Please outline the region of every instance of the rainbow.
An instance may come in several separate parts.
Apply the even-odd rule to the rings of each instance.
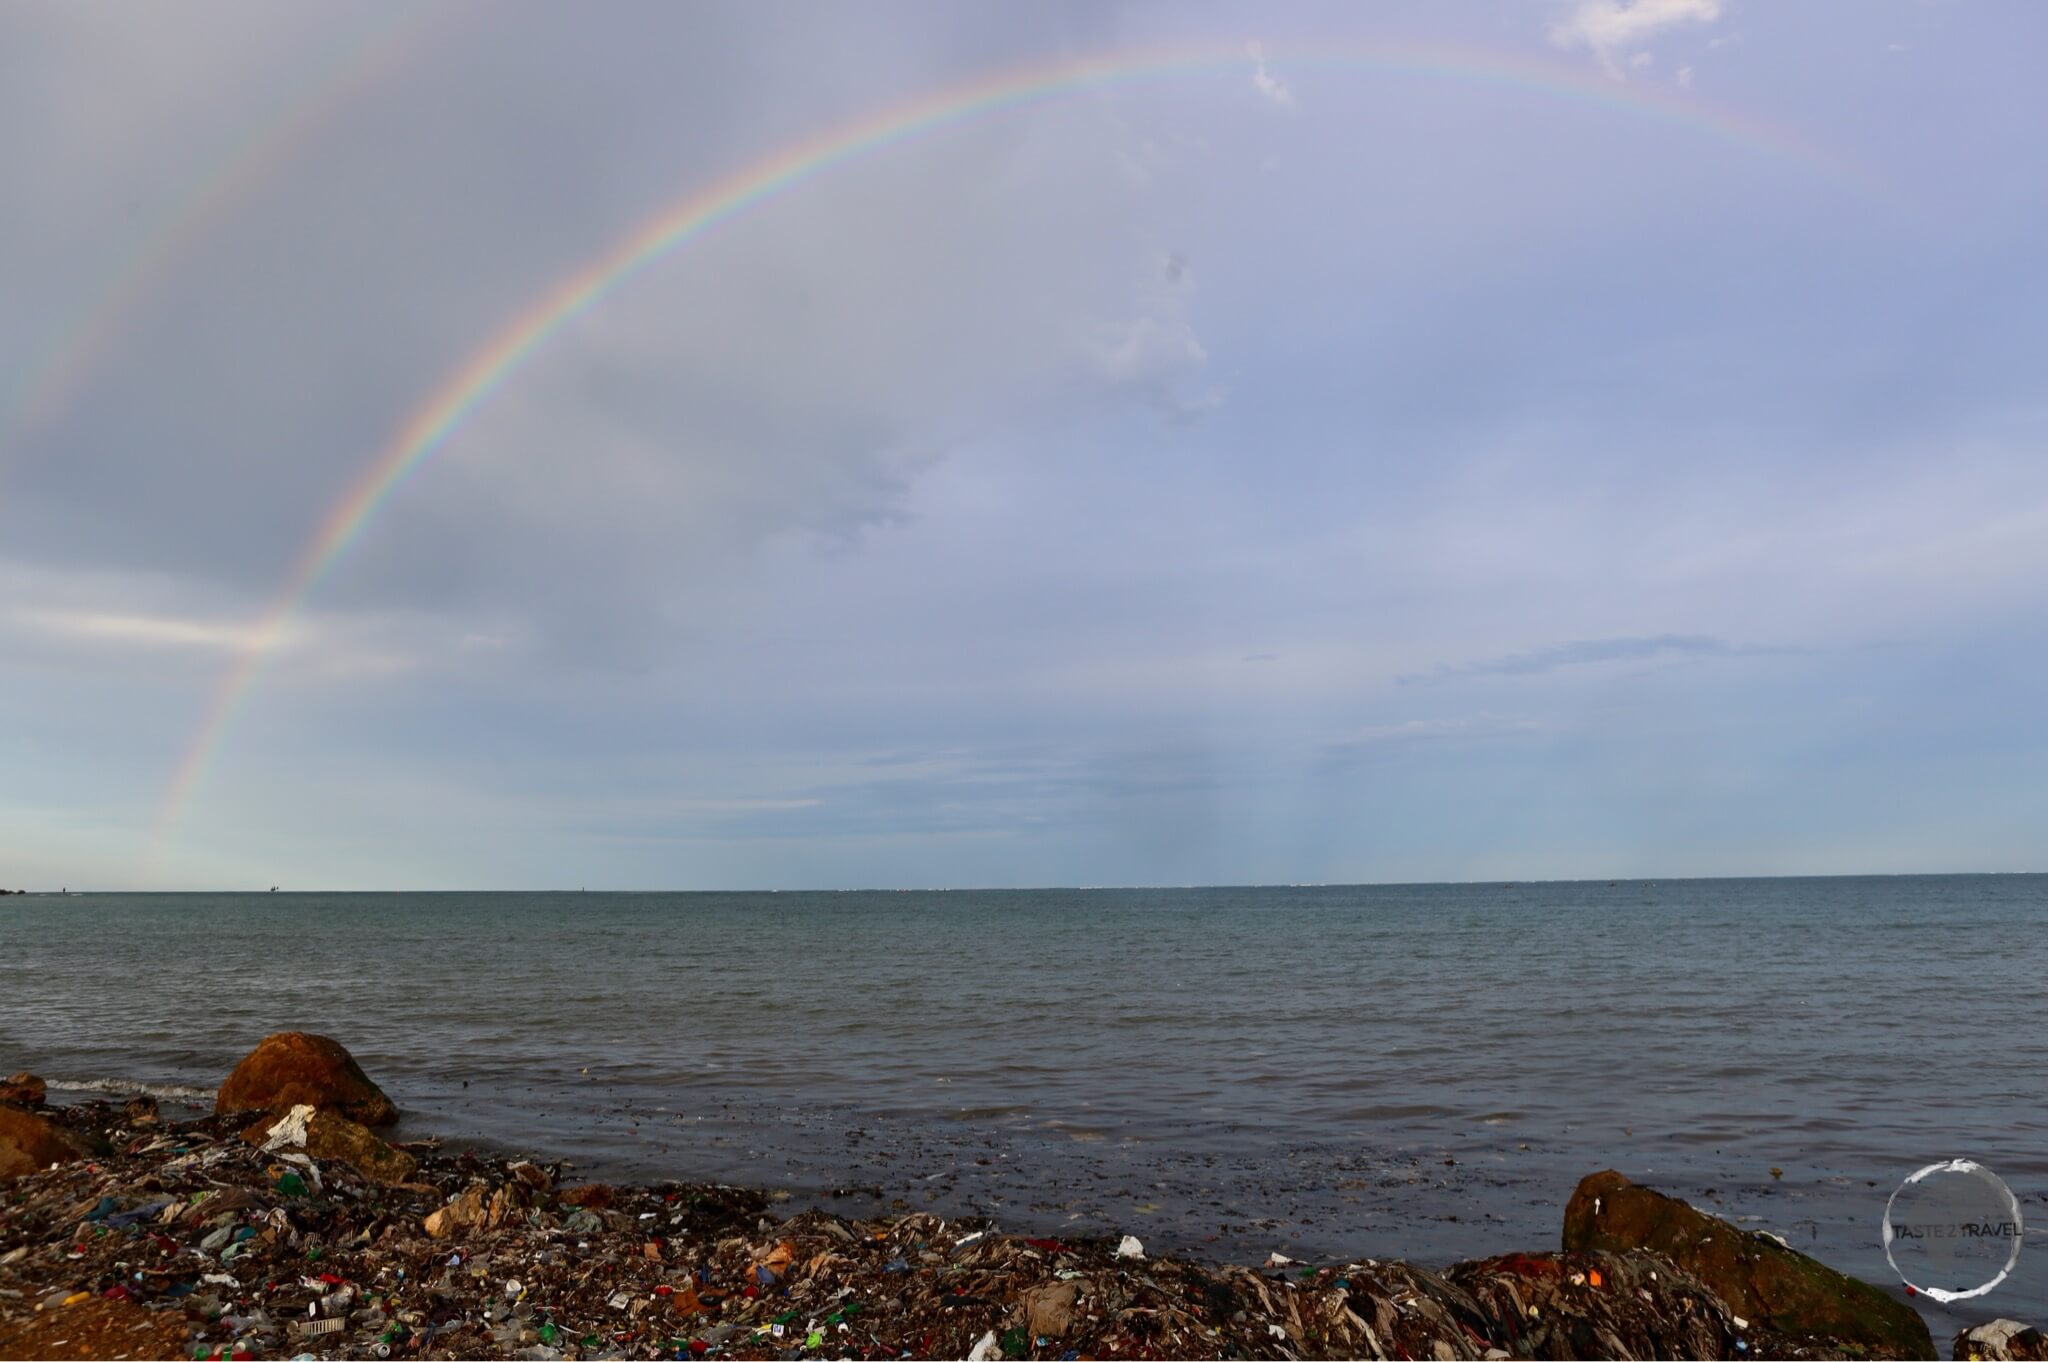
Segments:
[[[75,398],[86,380],[106,359],[132,319],[165,282],[174,266],[251,192],[290,160],[309,138],[368,87],[383,80],[436,38],[456,10],[431,6],[403,24],[383,24],[347,46],[290,105],[215,161],[215,169],[191,185],[138,241],[71,322],[61,329],[42,359],[25,367],[13,396],[0,405],[0,412],[12,413],[0,450],[9,449],[53,420]]]
[[[194,794],[244,695],[312,591],[399,487],[554,335],[657,262],[721,224],[818,176],[923,134],[1108,81],[1163,76],[1282,58],[1393,75],[1465,81],[1644,117],[1784,161],[1867,194],[1879,186],[1861,167],[1824,154],[1794,133],[1668,91],[1506,55],[1439,48],[1317,44],[1311,47],[1243,46],[1074,58],[985,76],[827,131],[780,150],[678,200],[605,253],[539,295],[428,395],[323,519],[245,647],[213,695],[161,802],[150,860],[153,864]]]

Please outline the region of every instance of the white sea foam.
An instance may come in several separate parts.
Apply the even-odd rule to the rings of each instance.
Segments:
[[[45,1080],[47,1088],[55,1091],[100,1093],[125,1096],[146,1095],[162,1100],[184,1101],[213,1100],[217,1090],[173,1083],[154,1083],[112,1078],[70,1079],[52,1078]]]

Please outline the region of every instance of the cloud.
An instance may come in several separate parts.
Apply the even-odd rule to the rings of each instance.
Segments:
[[[200,619],[70,610],[30,610],[18,617],[27,626],[65,638],[147,648],[193,648],[232,654],[258,643],[262,632],[256,625]]]
[[[1289,87],[1272,75],[1265,62],[1262,44],[1254,42],[1247,46],[1247,55],[1253,61],[1252,86],[1261,95],[1278,106],[1291,111],[1298,111],[1299,107],[1297,100]]]
[[[1622,78],[1624,65],[1647,66],[1650,56],[1644,45],[1666,30],[1684,25],[1713,23],[1721,16],[1721,0],[1577,0],[1565,17],[1551,25],[1550,40],[1565,49],[1586,48],[1594,52],[1611,76]]]
[[[1157,280],[1148,280],[1139,291],[1139,315],[1097,328],[1085,345],[1094,376],[1112,392],[1157,411],[1174,424],[1187,424],[1218,405],[1222,398],[1214,390],[1195,390],[1190,384],[1208,366],[1210,355],[1186,315],[1194,285],[1189,259],[1181,252],[1170,252],[1160,262]]]
[[[305,612],[274,628],[230,592],[195,590],[191,584],[153,574],[54,571],[8,558],[0,561],[0,664],[51,685],[70,685],[85,677],[137,682],[156,699],[179,694],[172,704],[184,723],[187,686],[209,687],[253,650],[261,653],[282,685],[318,688],[365,679],[388,679],[443,665],[461,654],[465,645],[449,638],[438,620],[419,612]]]
[[[849,754],[813,762],[810,781],[793,783],[770,794],[711,798],[658,798],[648,806],[595,822],[591,826],[609,836],[691,839],[708,835],[745,839],[899,840],[907,835],[965,835],[1007,838],[1027,834],[1049,822],[1073,819],[1076,800],[1098,807],[1183,791],[1202,771],[1182,753],[1135,751],[1064,753],[1038,747],[950,750]]]
[[[1169,256],[1155,189],[1129,177],[1132,156],[1169,175],[1184,149],[1160,150],[1119,96],[1052,101],[902,143],[747,208],[742,229],[704,232],[555,334],[424,462],[317,589],[315,608],[439,613],[450,636],[523,638],[578,667],[671,656],[739,557],[788,536],[840,551],[902,521],[917,483],[967,444],[1098,408],[1105,392],[1184,423],[1215,400],[1194,386],[1209,354],[1188,313],[1186,257]],[[159,603],[168,618],[255,617],[329,509],[423,400],[525,304],[690,193],[914,89],[942,87],[965,63],[951,44],[1025,46],[986,17],[886,41],[843,25],[847,45],[888,58],[822,74],[796,55],[742,81],[695,57],[658,81],[642,78],[656,57],[561,47],[559,23],[537,10],[451,86],[427,60],[332,120],[198,246],[80,401],[0,474],[0,533],[12,555],[58,569],[109,568],[183,585]],[[220,121],[261,125],[275,99],[263,64],[191,44],[190,62],[218,64],[151,95],[198,110],[121,119],[46,159],[41,136],[0,137],[0,170],[40,187],[36,203],[117,204],[129,188],[130,140],[164,160],[153,126],[175,128],[224,102]],[[109,77],[148,45],[115,25],[116,48],[90,34],[39,54],[51,74],[7,90],[11,126],[77,130],[67,114],[76,91],[131,87]],[[104,244],[53,270],[8,247],[28,227],[0,221],[0,253],[33,279],[58,275],[85,297]],[[47,310],[22,305],[0,321],[0,360],[26,355]],[[752,19],[669,20],[696,45]],[[54,220],[33,236],[38,253],[59,257],[77,233]],[[657,127],[718,129],[651,155]],[[101,206],[64,213],[91,227],[121,215]],[[0,16],[0,70],[11,69],[11,22]],[[562,93],[560,106],[531,106],[536,81]],[[461,193],[442,192],[447,165],[464,166]],[[274,39],[314,48],[319,27]]]
[[[1542,725],[1527,719],[1501,717],[1488,714],[1470,717],[1423,719],[1365,726],[1323,745],[1321,755],[1326,762],[1345,763],[1388,749],[1454,741],[1526,736],[1542,731]]]
[[[176,614],[142,614],[115,608],[29,608],[8,616],[14,630],[0,630],[0,641],[10,633],[32,637],[44,643],[37,651],[46,664],[68,655],[83,665],[103,665],[111,658],[152,670],[173,657],[188,659],[193,667],[227,665],[253,648],[263,650],[288,677],[323,681],[395,676],[414,670],[420,663],[419,650],[393,646],[390,629],[371,623],[297,618],[274,638],[261,624],[247,619],[225,619]]]
[[[1192,329],[1183,319],[1146,315],[1104,330],[1093,347],[1094,371],[1111,389],[1124,393],[1174,419],[1187,419],[1214,405],[1213,397],[1184,394],[1183,381],[1203,370],[1209,355]]]
[[[1666,634],[1662,635],[1574,641],[1542,649],[1459,664],[1447,664],[1427,673],[1412,674],[1399,679],[1405,683],[1465,676],[1523,676],[1541,674],[1568,667],[1663,657],[1716,657],[1736,655],[1777,655],[1799,650],[1784,647],[1734,644],[1714,636]]]

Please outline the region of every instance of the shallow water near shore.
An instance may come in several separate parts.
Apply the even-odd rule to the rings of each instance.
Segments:
[[[1396,1256],[1428,1263],[1556,1244],[1564,1203],[1581,1175],[1611,1166],[1889,1287],[1879,1228],[1888,1194],[1912,1170],[1946,1157],[1974,1157],[2010,1182],[2030,1220],[2048,1222],[2048,1033],[2036,1019],[2048,952],[2048,876],[1959,876],[1385,887],[732,894],[81,895],[0,899],[0,1070],[36,1069],[60,1098],[144,1084],[202,1099],[263,1033],[306,1028],[342,1039],[408,1114],[401,1132],[569,1157],[592,1177],[712,1179],[767,1186],[863,1215],[895,1201],[1030,1232],[1137,1233],[1150,1250],[1237,1259]],[[2024,1252],[2011,1278],[1987,1297],[1925,1311],[1937,1338],[1998,1315],[2048,1322],[2048,1253]]]

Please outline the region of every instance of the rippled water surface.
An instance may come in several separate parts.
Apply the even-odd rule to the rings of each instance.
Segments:
[[[210,1089],[263,1033],[306,1028],[341,1038],[407,1113],[406,1127],[570,1157],[594,1175],[745,1180],[863,1212],[879,1201],[992,1216],[1009,1228],[1135,1232],[1151,1247],[1237,1257],[1393,1255],[1432,1261],[1555,1244],[1563,1205],[1578,1176],[1608,1166],[1774,1232],[1846,1270],[1890,1283],[1877,1231],[1887,1194],[1916,1166],[1968,1154],[2008,1179],[2031,1217],[2048,1222],[2048,1036],[2039,1005],[2048,965],[2048,876],[1962,876],[1453,886],[831,894],[83,895],[0,900],[0,1073],[25,1066],[76,1088],[144,1082]],[[1989,1299],[1932,1316],[1937,1331],[2000,1314],[2048,1321],[2048,1251],[2035,1252]]]

